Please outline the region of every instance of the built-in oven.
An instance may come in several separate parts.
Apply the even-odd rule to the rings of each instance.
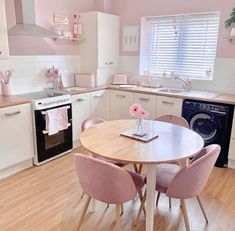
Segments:
[[[65,154],[70,152],[73,146],[72,141],[72,116],[71,95],[61,92],[49,91],[44,91],[34,92],[18,95],[24,98],[28,98],[32,100],[32,106],[34,126],[34,133],[35,147],[34,164],[36,165],[40,165]],[[66,113],[65,120],[67,120],[68,126],[64,126],[63,129],[59,129],[58,132],[48,134],[46,120],[46,115],[48,115],[49,110],[62,109],[61,107],[65,107],[63,109]],[[66,121],[63,121],[66,125]],[[59,116],[56,114],[57,118]]]
[[[50,160],[57,156],[69,151],[72,149],[72,115],[71,104],[66,104],[61,106],[46,108],[48,109],[37,110],[34,111],[35,128],[36,138],[36,142],[37,154],[34,161],[35,164],[38,165],[45,162],[45,161]],[[62,130],[55,134],[51,135],[49,135],[47,130],[46,129],[46,121],[45,117],[48,110],[54,109],[59,107],[63,107],[67,108],[68,120],[68,128],[64,130]]]

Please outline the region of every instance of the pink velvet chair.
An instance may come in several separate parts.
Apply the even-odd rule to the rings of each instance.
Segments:
[[[84,218],[91,199],[92,198],[110,204],[116,204],[116,225],[115,230],[120,230],[120,215],[121,205],[126,202],[133,199],[139,194],[140,198],[142,198],[142,189],[144,185],[144,180],[139,174],[135,173],[129,172],[113,164],[99,159],[84,155],[80,154],[75,154],[75,162],[77,174],[80,182],[81,187],[88,197],[81,215],[77,230],[79,230]]]
[[[188,123],[183,117],[172,115],[163,115],[158,117],[154,120],[165,122],[166,122],[181,126],[187,128],[189,128],[189,124]],[[158,194],[156,204],[157,205],[159,200],[160,194],[159,192]],[[169,206],[171,209],[171,199],[169,196]],[[179,163],[174,163],[177,164]],[[164,167],[163,165],[162,167]]]
[[[189,124],[188,123],[183,117],[172,115],[164,115],[160,116],[154,120],[165,122],[166,122],[181,126],[187,128],[189,128]]]
[[[156,192],[164,193],[168,196],[173,198],[180,199],[180,203],[185,223],[186,229],[188,231],[190,230],[185,202],[185,199],[196,197],[205,219],[208,224],[208,219],[199,197],[200,192],[202,191],[209,177],[215,163],[219,155],[221,149],[219,145],[215,144],[203,148],[201,152],[194,157],[191,163],[187,166],[183,167],[178,165],[172,164],[157,165],[156,186]],[[140,210],[140,212],[145,200],[145,196],[144,196]],[[139,217],[140,213],[139,211],[137,218],[137,221]]]

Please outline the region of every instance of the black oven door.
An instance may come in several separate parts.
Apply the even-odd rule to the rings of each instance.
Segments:
[[[66,105],[40,110],[35,111],[35,122],[36,132],[37,154],[37,160],[35,164],[40,164],[40,163],[72,149],[72,111],[71,104],[66,104]],[[45,118],[45,112],[48,110],[65,106],[69,107],[68,108],[68,122],[69,126],[68,129],[60,131],[58,133],[51,135],[45,134],[46,127]]]

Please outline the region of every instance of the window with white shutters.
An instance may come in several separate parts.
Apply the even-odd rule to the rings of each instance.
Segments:
[[[219,12],[206,13],[181,15],[154,17],[150,17],[142,18],[142,37],[145,42],[141,41],[142,56],[140,59],[140,73],[143,74],[148,72],[150,76],[168,76],[174,73],[182,77],[186,77],[194,79],[212,79],[214,66],[216,55],[217,42],[220,16]]]

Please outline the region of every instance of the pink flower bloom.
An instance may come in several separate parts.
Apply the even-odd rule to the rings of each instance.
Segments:
[[[147,118],[149,115],[150,114],[146,111],[142,110],[141,114],[141,118]]]
[[[141,118],[145,118],[149,116],[149,113],[143,110],[142,106],[136,103],[134,103],[129,109],[129,113],[131,116]]]
[[[129,109],[129,114],[132,116],[138,116],[142,108],[140,107],[142,106],[136,103],[134,103]]]

